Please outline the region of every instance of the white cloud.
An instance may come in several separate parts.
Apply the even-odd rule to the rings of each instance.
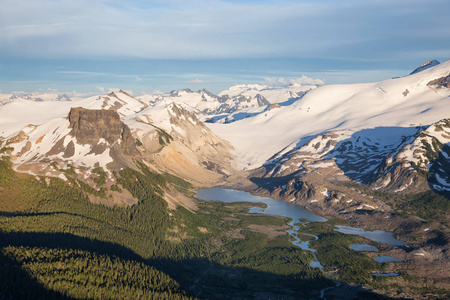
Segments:
[[[31,93],[24,91],[12,91],[11,94],[19,96],[21,96],[26,95]]]
[[[96,90],[97,88],[100,92],[104,93],[105,92],[105,88],[101,86],[96,86]]]
[[[190,83],[195,84],[199,84],[204,83],[204,80],[199,79],[196,79],[188,81]]]
[[[335,1],[254,1],[232,2],[221,0],[152,1],[78,0],[55,1],[51,0],[2,0],[0,14],[0,51],[2,55],[57,58],[128,57],[152,58],[255,57],[279,56],[342,58],[374,58],[392,59],[396,55],[423,50],[448,51],[450,47],[450,33],[447,29],[449,5],[449,0],[391,0],[363,1],[357,0]],[[432,21],[424,16],[433,16]]]
[[[319,79],[315,79],[302,75],[301,77],[297,78],[288,78],[268,77],[264,78],[266,82],[270,84],[271,85],[277,86],[282,85],[280,86],[293,85],[321,85],[325,84],[323,80]]]

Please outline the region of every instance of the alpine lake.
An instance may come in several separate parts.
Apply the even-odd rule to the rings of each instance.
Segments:
[[[313,252],[314,256],[314,260],[310,262],[310,267],[324,269],[321,260],[320,247],[314,247],[320,240],[322,235],[327,233],[323,231],[323,225],[329,223],[331,226],[326,226],[329,235],[332,227],[332,233],[341,233],[345,235],[359,236],[374,242],[398,247],[405,246],[405,242],[395,239],[392,233],[379,230],[373,231],[367,231],[363,229],[343,225],[335,224],[326,218],[313,213],[300,206],[277,199],[255,196],[247,192],[229,189],[219,188],[198,189],[196,197],[202,200],[209,201],[219,201],[229,203],[242,202],[259,203],[263,203],[265,207],[256,206],[251,208],[248,213],[253,214],[262,214],[283,217],[291,219],[288,225],[292,228],[285,231],[290,235],[290,242],[304,250]],[[349,244],[348,250],[359,252],[379,252],[375,245],[371,245],[367,244]],[[373,258],[376,262],[381,264],[391,262],[402,262],[406,260],[382,255]],[[378,277],[397,276],[400,274],[394,272],[371,272],[371,275]],[[335,274],[329,273],[329,278]]]

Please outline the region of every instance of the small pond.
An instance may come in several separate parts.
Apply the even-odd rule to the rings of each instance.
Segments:
[[[335,230],[342,233],[355,235],[362,236],[374,241],[395,246],[405,246],[406,244],[405,242],[398,240],[394,238],[392,233],[379,230],[373,231],[366,231],[363,229],[340,225],[336,225],[337,228]]]

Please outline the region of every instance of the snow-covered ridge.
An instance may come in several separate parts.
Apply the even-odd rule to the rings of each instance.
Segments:
[[[11,102],[17,99],[23,99],[32,101],[36,101],[40,102],[45,101],[72,101],[72,100],[67,94],[57,93],[51,93],[47,92],[43,93],[37,92],[33,93],[15,92],[17,93],[12,93],[6,94],[0,93],[0,105],[6,104]]]
[[[412,75],[414,74],[422,71],[435,66],[439,64],[440,64],[440,62],[436,60],[431,60],[427,61],[414,70],[410,75]]]
[[[209,123],[209,127],[221,136],[230,141],[237,151],[236,167],[242,169],[252,169],[260,166],[282,149],[286,152],[295,148],[301,139],[309,136],[313,136],[336,130],[352,130],[356,131],[379,127],[412,127],[429,125],[437,121],[448,117],[450,109],[450,90],[445,88],[436,88],[427,85],[430,81],[447,76],[450,72],[450,60],[409,76],[374,83],[339,85],[328,85],[319,87],[308,92],[303,97],[289,105],[270,110],[245,109],[234,114],[245,118],[233,117],[234,122],[214,123]],[[230,118],[226,114],[222,119]]]
[[[189,89],[174,91],[166,94],[148,95],[139,96],[140,100],[146,102],[151,105],[161,102],[167,104],[173,102],[184,103],[194,108],[201,114],[205,114],[210,116],[218,114],[237,112],[247,108],[254,108],[263,107],[275,103],[285,103],[291,100],[298,99],[307,92],[317,87],[316,85],[291,85],[282,87],[278,86],[262,85],[255,84],[251,85],[236,85],[227,90],[215,95],[204,89],[203,90],[193,91]]]
[[[353,133],[379,128],[412,128],[430,125],[437,121],[448,117],[450,93],[446,86],[433,86],[428,83],[450,75],[450,60],[440,64],[434,65],[430,63],[413,75],[374,83],[339,85],[304,85],[273,86],[265,85],[239,85],[215,95],[205,90],[194,91],[187,89],[164,94],[147,95],[136,97],[122,91],[75,101],[47,101],[39,102],[20,98],[0,107],[0,138],[10,138],[30,124],[38,126],[59,118],[65,118],[71,107],[81,107],[89,109],[109,109],[117,111],[123,121],[130,126],[134,134],[142,138],[144,130],[158,131],[141,125],[147,122],[170,133],[174,132],[187,139],[185,127],[176,125],[174,120],[181,117],[195,126],[208,119],[208,128],[232,144],[236,155],[234,166],[240,169],[251,169],[260,167],[276,154],[280,157],[290,151],[298,151],[304,144],[305,139],[337,131]],[[174,111],[175,106],[195,115],[195,120],[186,113],[177,115]]]

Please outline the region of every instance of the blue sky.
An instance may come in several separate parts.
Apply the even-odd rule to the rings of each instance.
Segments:
[[[62,92],[96,93],[113,88],[132,90],[136,94],[158,90],[166,91],[189,87],[193,89],[205,88],[217,92],[238,83],[262,83],[282,78],[297,78],[304,75],[331,83],[344,83],[376,81],[406,74],[429,58],[444,61],[450,58],[450,33],[448,25],[450,0],[366,0],[279,1],[271,0],[252,1],[188,0],[132,0],[126,1],[104,0],[0,0],[0,90],[8,92],[21,90],[30,91],[57,89]]]

